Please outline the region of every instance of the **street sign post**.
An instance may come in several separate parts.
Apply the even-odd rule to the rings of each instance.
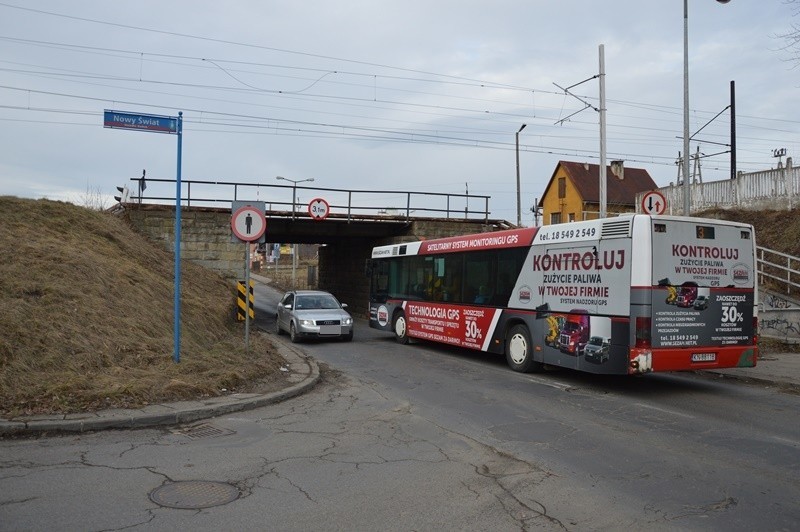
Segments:
[[[641,207],[643,213],[650,214],[662,214],[666,211],[667,203],[666,198],[659,191],[650,191],[643,196]]]
[[[181,228],[181,177],[182,155],[182,112],[179,112],[177,117],[134,113],[111,110],[104,110],[104,127],[114,129],[125,129],[161,133],[173,134],[177,135],[177,157],[175,215],[174,278],[174,348],[173,359],[175,363],[180,363],[180,296],[181,272],[180,268]]]
[[[175,117],[158,115],[149,115],[110,110],[104,110],[104,127],[109,128],[130,129],[143,131],[173,134],[179,134],[179,117]]]
[[[254,242],[262,242],[266,231],[265,202],[259,201],[252,202],[240,201],[232,201],[232,208],[231,227],[234,235],[237,239],[245,243],[245,281],[244,286],[250,288],[250,280],[251,260],[250,256],[251,246]],[[245,313],[245,348],[249,353],[249,340],[250,314],[248,309]]]

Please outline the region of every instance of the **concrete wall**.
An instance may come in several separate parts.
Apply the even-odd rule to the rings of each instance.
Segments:
[[[230,221],[230,212],[224,213],[207,210],[181,209],[181,260],[188,260],[218,272],[226,278],[233,280],[244,278],[245,243],[232,241]],[[126,210],[124,215],[138,231],[154,241],[163,243],[167,250],[174,251],[175,241],[174,233],[175,219],[174,208],[160,207],[156,209],[139,208]]]
[[[759,294],[759,334],[763,336],[793,343],[800,343],[800,304],[796,301],[787,297],[761,290]]]
[[[789,309],[777,309],[767,310],[759,313],[759,334],[762,336],[772,338],[791,343],[800,343],[800,308],[793,308]]]

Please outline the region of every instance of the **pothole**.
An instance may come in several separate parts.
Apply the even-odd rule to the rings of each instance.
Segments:
[[[236,487],[227,483],[215,481],[180,481],[162,485],[151,492],[149,496],[152,501],[161,506],[180,509],[201,509],[226,504],[235,500],[239,497],[240,493]]]

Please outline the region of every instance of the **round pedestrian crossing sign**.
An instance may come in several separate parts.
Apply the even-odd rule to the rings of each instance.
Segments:
[[[251,242],[259,240],[266,230],[266,222],[265,213],[253,206],[248,205],[240,208],[233,213],[231,221],[231,225],[234,235],[241,240],[247,242]]]

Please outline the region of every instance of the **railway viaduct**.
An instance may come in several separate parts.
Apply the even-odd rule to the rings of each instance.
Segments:
[[[319,244],[318,287],[331,292],[347,303],[354,314],[366,317],[368,310],[368,284],[365,275],[365,264],[373,246],[401,242],[499,230],[512,227],[503,220],[411,217],[400,215],[349,215],[332,213],[322,221],[290,211],[266,210],[267,241],[289,244]],[[231,208],[199,207],[181,207],[181,257],[216,271],[233,282],[245,278],[245,258],[246,244],[234,239],[231,230]],[[122,203],[115,209],[118,214],[125,217],[137,231],[173,251],[175,242],[175,206],[132,203]]]

